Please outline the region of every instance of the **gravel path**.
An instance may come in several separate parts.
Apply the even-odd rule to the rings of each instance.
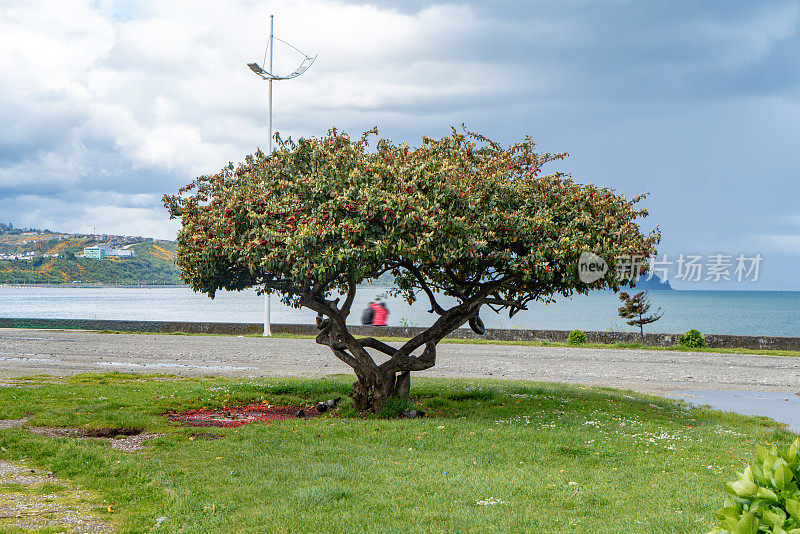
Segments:
[[[35,374],[64,375],[85,372],[119,371],[149,373],[166,373],[187,376],[216,375],[238,377],[280,376],[287,377],[313,377],[327,374],[352,373],[351,369],[336,359],[326,347],[319,346],[312,340],[292,339],[131,334],[102,334],[94,332],[9,329],[0,329],[0,376],[11,377]],[[496,345],[439,344],[437,365],[419,376],[486,378],[561,382],[626,388],[645,393],[665,393],[683,390],[728,390],[797,393],[800,389],[800,358],[774,356],[657,351]]]
[[[21,462],[9,462],[0,460],[0,530],[11,529],[16,532],[20,529],[40,530],[48,528],[55,532],[67,531],[77,534],[102,533],[111,533],[115,531],[113,525],[94,516],[91,509],[101,504],[98,498],[67,481],[55,478],[52,473],[30,468]]]

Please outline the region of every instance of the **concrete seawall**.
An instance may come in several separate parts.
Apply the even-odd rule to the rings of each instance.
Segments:
[[[0,328],[107,330],[128,332],[167,333],[177,332],[234,335],[260,334],[264,329],[261,323],[225,323],[76,319],[0,318]],[[704,334],[710,348],[728,348],[790,350],[800,351],[800,337],[757,336]],[[477,336],[469,329],[459,329],[448,336],[449,338],[518,341],[566,342],[569,331],[552,330],[487,329],[484,336]],[[386,327],[352,326],[351,333],[362,336],[412,337],[425,330],[418,327]],[[592,343],[638,342],[638,334],[630,332],[596,332],[586,331],[587,340]],[[272,324],[272,332],[276,334],[307,335],[316,335],[317,331],[313,324]],[[645,343],[654,346],[671,346],[676,344],[679,334],[645,333]]]

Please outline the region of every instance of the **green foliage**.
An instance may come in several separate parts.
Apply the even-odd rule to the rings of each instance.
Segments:
[[[570,332],[567,340],[569,344],[575,345],[586,344],[587,340],[585,333],[581,330],[576,329]]]
[[[776,534],[800,534],[800,490],[797,485],[800,481],[800,439],[796,439],[786,450],[778,450],[773,444],[771,451],[759,446],[757,450],[757,463],[749,465],[743,473],[738,473],[738,480],[726,484],[725,489],[728,494],[727,505],[715,514],[720,527],[712,532],[716,534],[756,534],[761,532]]]
[[[689,348],[702,348],[707,346],[706,342],[703,335],[696,329],[692,329],[680,335],[678,339],[678,344],[684,347]]]
[[[332,129],[326,137],[283,141],[271,156],[258,152],[237,167],[231,164],[215,175],[200,177],[180,191],[192,195],[163,197],[172,217],[181,217],[177,262],[184,280],[196,290],[213,295],[219,289],[242,289],[253,285],[282,295],[286,303],[299,307],[308,290],[347,292],[351,280],[358,282],[390,271],[395,277],[396,290],[410,303],[425,283],[461,300],[469,298],[479,282],[506,280],[495,290],[495,304],[547,299],[553,294],[586,293],[590,288],[579,281],[576,265],[581,252],[591,250],[608,259],[626,255],[649,256],[658,240],[658,231],[644,237],[635,221],[647,213],[633,206],[640,197],[629,200],[606,188],[576,184],[562,172],[544,175],[543,165],[563,158],[566,154],[535,153],[530,139],[506,148],[477,134],[456,132],[442,139],[425,138],[417,149],[380,139],[374,152],[367,150],[368,139],[378,131],[366,132],[358,142]],[[593,284],[592,289],[620,284],[613,275]]]
[[[25,229],[15,228],[11,222],[6,223],[0,223],[0,235],[6,234],[11,235],[18,235],[26,231]]]

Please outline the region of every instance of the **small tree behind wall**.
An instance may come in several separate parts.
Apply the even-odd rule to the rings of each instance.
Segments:
[[[479,313],[486,308],[514,315],[533,301],[547,301],[596,288],[619,289],[621,283],[613,274],[588,285],[580,282],[577,265],[581,253],[588,250],[609,259],[625,256],[652,256],[659,238],[657,230],[645,236],[635,221],[647,213],[634,205],[641,197],[628,199],[607,188],[576,184],[561,171],[545,175],[542,167],[567,155],[536,153],[530,139],[505,147],[478,134],[456,131],[441,139],[424,138],[416,149],[379,138],[373,151],[367,143],[378,131],[367,132],[356,142],[333,129],[325,137],[280,141],[275,153],[249,155],[240,166],[229,165],[216,175],[199,177],[176,196],[163,197],[171,216],[181,218],[177,258],[182,277],[193,289],[213,297],[218,289],[239,290],[255,286],[260,292],[277,293],[287,305],[311,309],[317,313],[318,343],[328,346],[336,357],[353,368],[357,379],[350,393],[359,410],[380,410],[390,397],[408,395],[411,373],[435,366],[437,342],[466,323],[477,333],[484,333]],[[419,296],[427,300],[434,324],[408,341],[394,346],[371,337],[355,338],[348,326],[359,321],[350,314],[359,283],[389,272],[394,280],[393,294],[413,303]],[[378,365],[370,353],[375,351],[389,358]],[[443,295],[455,304],[444,305]]]
[[[660,319],[663,315],[663,310],[659,307],[654,314],[648,316],[647,314],[651,308],[648,291],[639,292],[632,296],[625,292],[620,292],[619,297],[623,304],[618,310],[619,316],[624,319],[627,319],[627,324],[633,326],[639,326],[640,330],[640,340],[644,344],[643,329],[643,325],[652,323]]]

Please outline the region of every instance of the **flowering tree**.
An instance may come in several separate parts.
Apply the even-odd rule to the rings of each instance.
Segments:
[[[532,301],[550,301],[556,294],[565,296],[598,288],[618,289],[620,282],[611,274],[587,286],[579,281],[576,261],[583,250],[608,258],[652,255],[660,235],[656,231],[644,236],[635,221],[647,212],[633,206],[640,197],[629,200],[608,189],[576,184],[562,172],[543,175],[542,166],[567,155],[535,153],[531,139],[506,147],[475,133],[455,131],[443,139],[425,138],[415,150],[379,138],[373,151],[367,148],[374,129],[355,141],[333,129],[325,137],[283,141],[271,156],[258,152],[237,166],[229,165],[213,176],[202,176],[163,201],[173,217],[181,217],[177,263],[188,285],[213,297],[218,289],[239,290],[250,287],[281,295],[283,303],[317,311],[318,343],[329,346],[335,356],[353,368],[358,379],[350,392],[357,409],[378,411],[390,397],[408,395],[411,373],[435,366],[437,342],[466,323],[480,335],[484,329],[478,313],[485,307],[514,315]],[[357,338],[349,332],[347,323],[359,283],[387,272],[395,277],[394,293],[410,303],[420,296],[428,301],[435,320],[429,328],[397,347],[370,337]],[[378,365],[369,352],[383,353],[389,359]],[[451,296],[452,306],[442,306],[441,295]]]

